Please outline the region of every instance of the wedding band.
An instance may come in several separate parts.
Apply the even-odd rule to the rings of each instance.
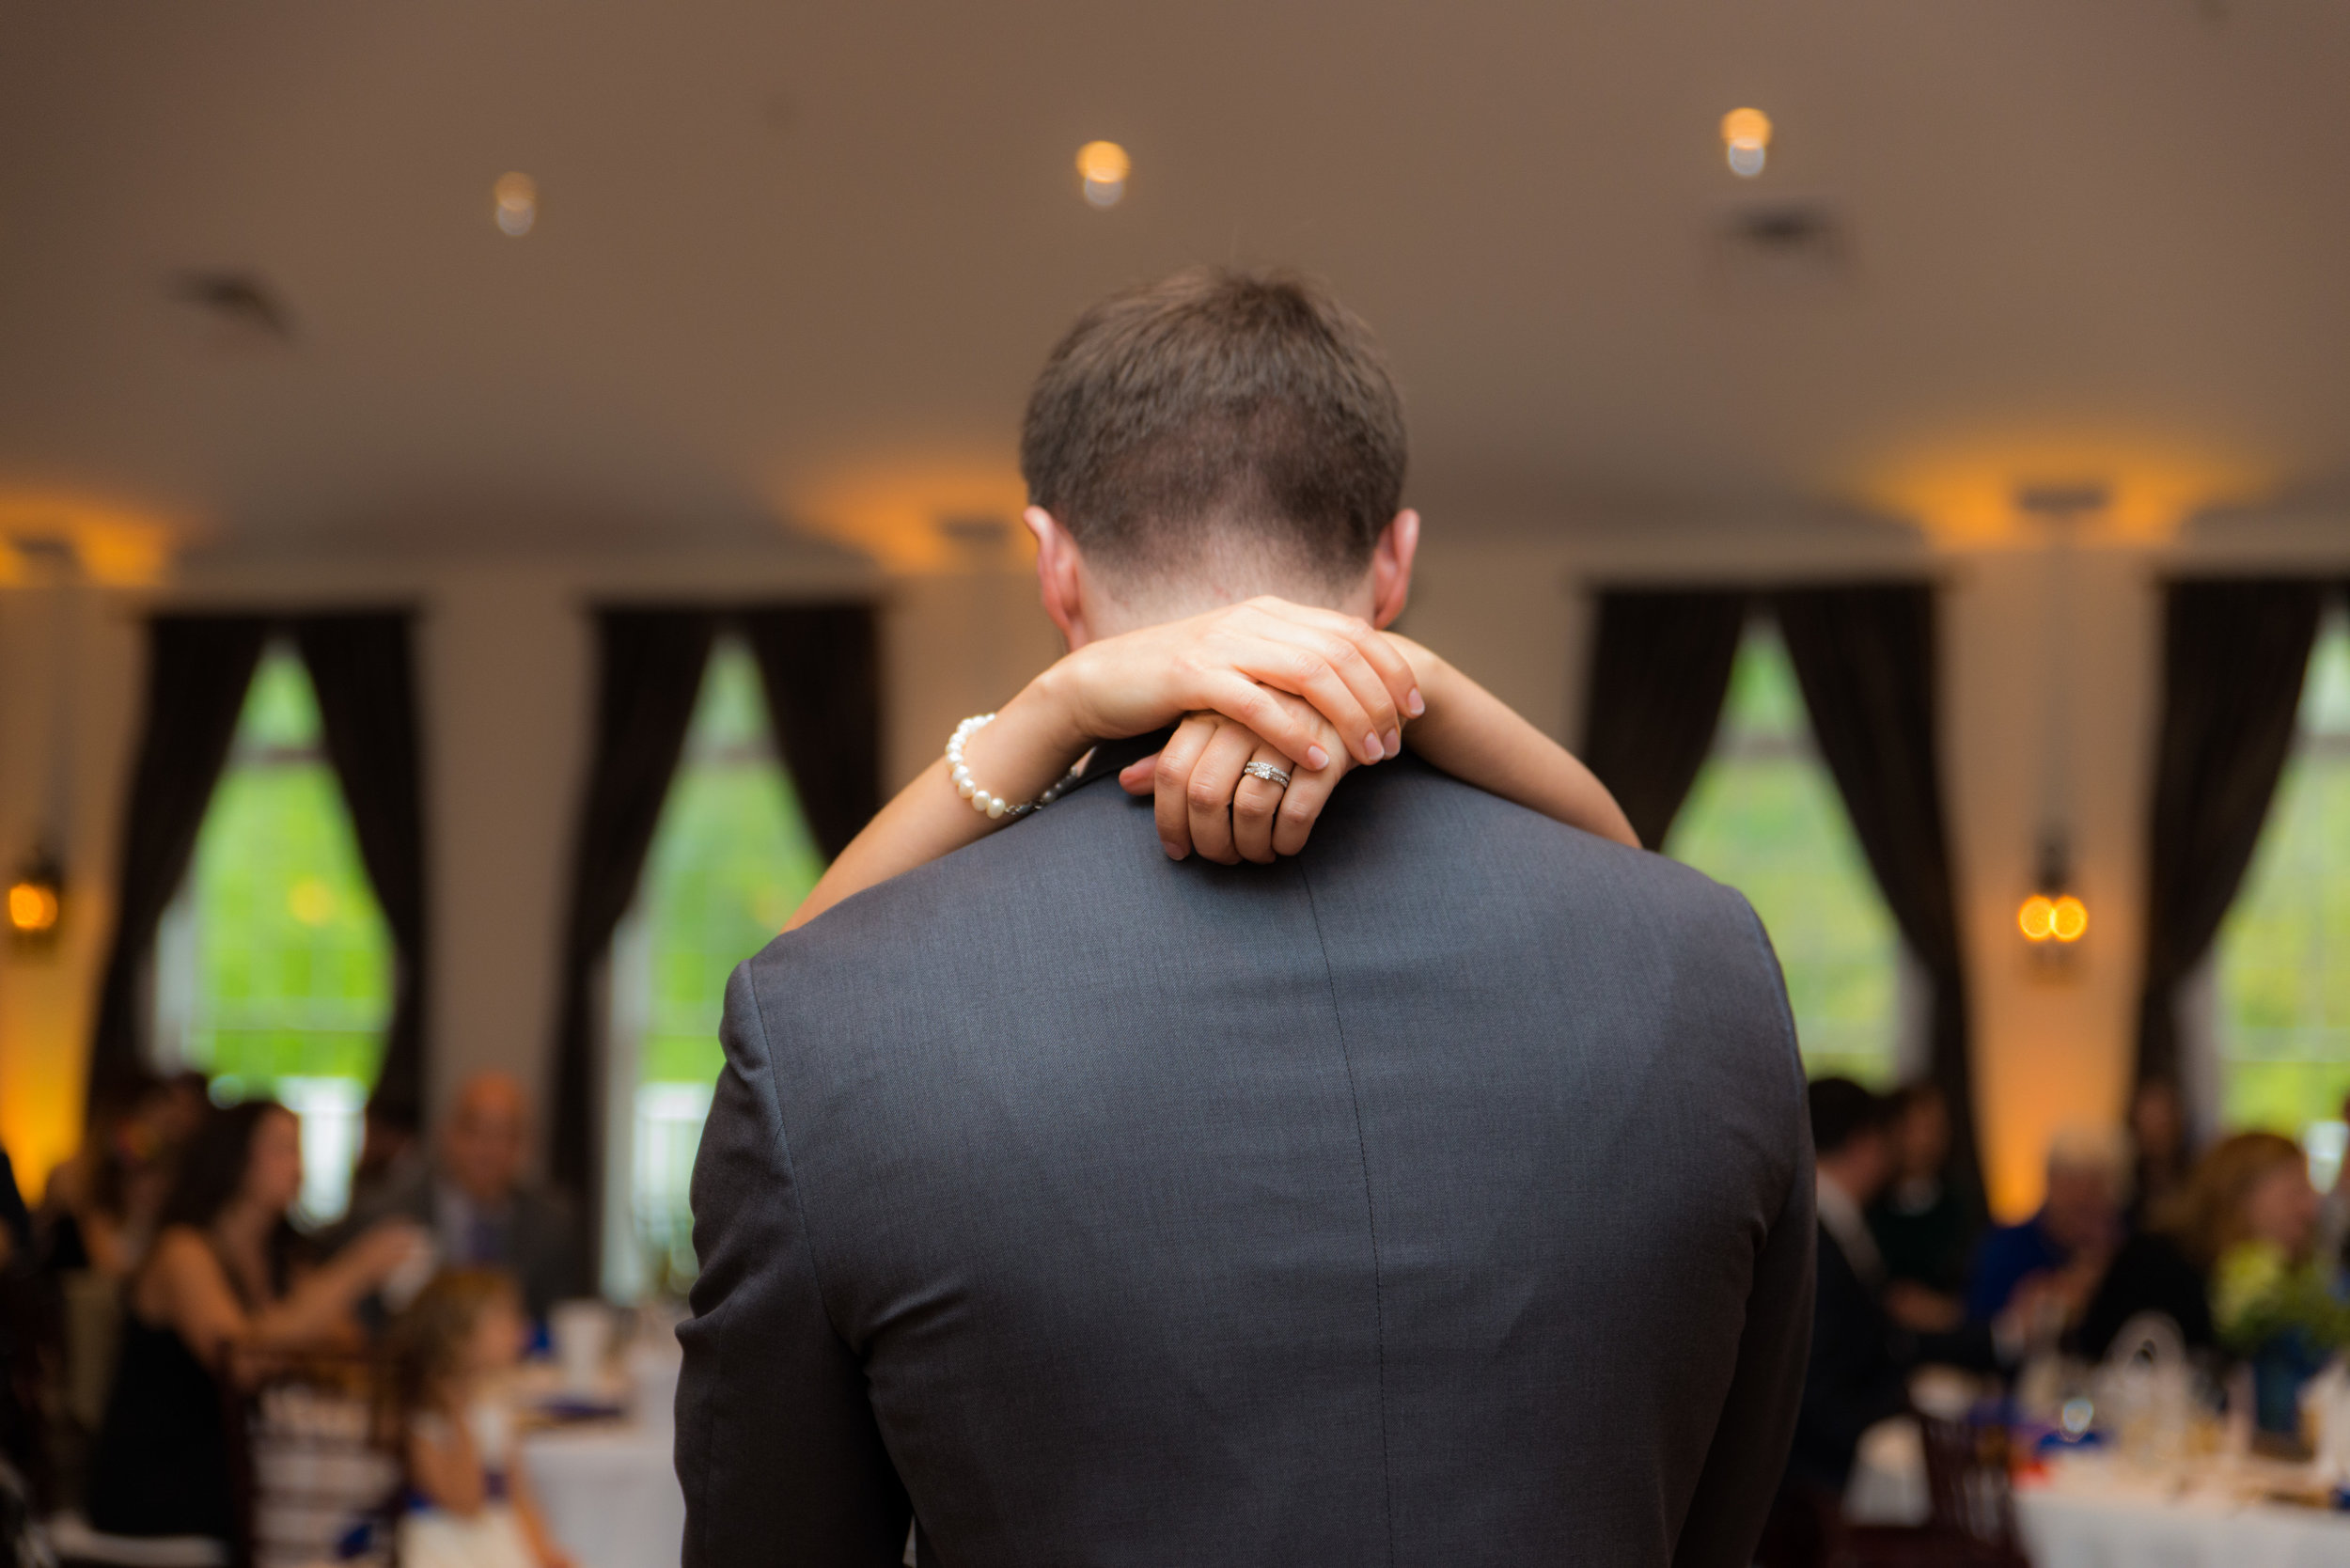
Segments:
[[[1246,775],[1286,789],[1291,784],[1291,775],[1271,763],[1260,760],[1252,760],[1245,765],[1243,772]]]

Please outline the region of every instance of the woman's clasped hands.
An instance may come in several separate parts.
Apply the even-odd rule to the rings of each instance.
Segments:
[[[1298,854],[1340,776],[1350,768],[1400,756],[1403,725],[1426,712],[1420,678],[1403,642],[1342,613],[1264,597],[1088,644],[1063,660],[1040,680],[1066,704],[1069,722],[1087,737],[1130,736],[1177,721],[1176,732],[1159,753],[1123,769],[1120,781],[1132,794],[1152,794],[1161,841],[1174,859],[1194,853],[1223,864]]]

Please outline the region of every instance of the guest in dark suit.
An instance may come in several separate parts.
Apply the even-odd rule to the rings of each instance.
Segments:
[[[1895,1313],[1914,1328],[1953,1327],[1963,1317],[1962,1297],[1968,1260],[1984,1223],[1977,1206],[1950,1176],[1952,1126],[1941,1089],[1928,1080],[1910,1085],[1890,1097],[1888,1118],[1894,1170],[1880,1195],[1868,1206],[1869,1228],[1884,1261],[1889,1300],[1907,1302],[1909,1309]]]
[[[504,1073],[484,1072],[462,1085],[437,1143],[435,1162],[415,1164],[355,1201],[346,1228],[355,1231],[390,1215],[414,1219],[431,1231],[446,1266],[491,1268],[509,1274],[520,1283],[530,1314],[542,1318],[555,1301],[590,1294],[574,1209],[562,1195],[525,1181],[524,1171],[531,1128],[527,1097],[518,1081]]]
[[[1970,1324],[1947,1332],[1918,1333],[1900,1327],[1882,1306],[1885,1264],[1862,1215],[1866,1205],[1884,1186],[1893,1170],[1888,1103],[1849,1079],[1831,1077],[1812,1082],[1808,1092],[1814,1145],[1819,1237],[1811,1351],[1788,1471],[1790,1480],[1839,1497],[1844,1490],[1861,1436],[1872,1424],[1910,1411],[1907,1378],[1918,1366],[1932,1361],[1988,1372],[1999,1364],[1998,1347],[1991,1327]]]

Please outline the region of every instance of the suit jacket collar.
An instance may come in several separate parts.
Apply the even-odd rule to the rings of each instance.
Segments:
[[[1080,776],[1071,787],[1071,792],[1087,787],[1104,777],[1113,777],[1129,764],[1162,749],[1174,733],[1173,726],[1143,735],[1101,742],[1092,751]]]

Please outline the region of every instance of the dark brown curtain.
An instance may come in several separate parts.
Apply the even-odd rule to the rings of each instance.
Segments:
[[[361,856],[393,942],[396,966],[393,1008],[371,1107],[397,1125],[418,1129],[426,1099],[424,1035],[428,997],[427,889],[419,728],[409,611],[306,615],[290,623],[319,702],[324,745],[351,815]]]
[[[2205,955],[2246,871],[2294,738],[2302,684],[2326,589],[2311,580],[2174,581],[2167,590],[2163,659],[2163,708],[2151,827],[2148,912],[2137,1079],[2177,1081],[2180,1064],[2174,993],[2182,980]]]
[[[1741,589],[1613,589],[1600,595],[1585,729],[1584,760],[1617,797],[1644,846],[1658,849],[1709,752],[1751,598]]]
[[[778,748],[814,837],[827,860],[837,856],[880,808],[880,683],[877,619],[869,604],[820,604],[753,608],[740,614],[741,627],[760,668],[766,701]]]
[[[145,1072],[144,976],[161,918],[187,870],[210,800],[233,740],[237,722],[271,623],[260,616],[164,616],[150,619],[144,727],[133,772],[118,867],[115,931],[101,983],[90,1057],[90,1104]]]
[[[601,1057],[593,983],[616,929],[633,899],[686,735],[719,618],[712,610],[689,609],[603,609],[596,615],[598,669],[589,773],[573,851],[571,890],[560,961],[557,1031],[552,1069],[551,1165],[554,1176],[579,1200],[582,1215],[594,1215],[599,1205],[596,1076]]]
[[[1834,779],[1867,860],[1912,956],[1924,967],[1932,988],[1929,1075],[1943,1092],[1952,1121],[1954,1174],[1962,1190],[1979,1198],[1980,1179],[1972,1110],[1966,983],[1940,787],[1935,590],[1922,584],[1781,589],[1768,598],[1801,687],[1816,745]]]

